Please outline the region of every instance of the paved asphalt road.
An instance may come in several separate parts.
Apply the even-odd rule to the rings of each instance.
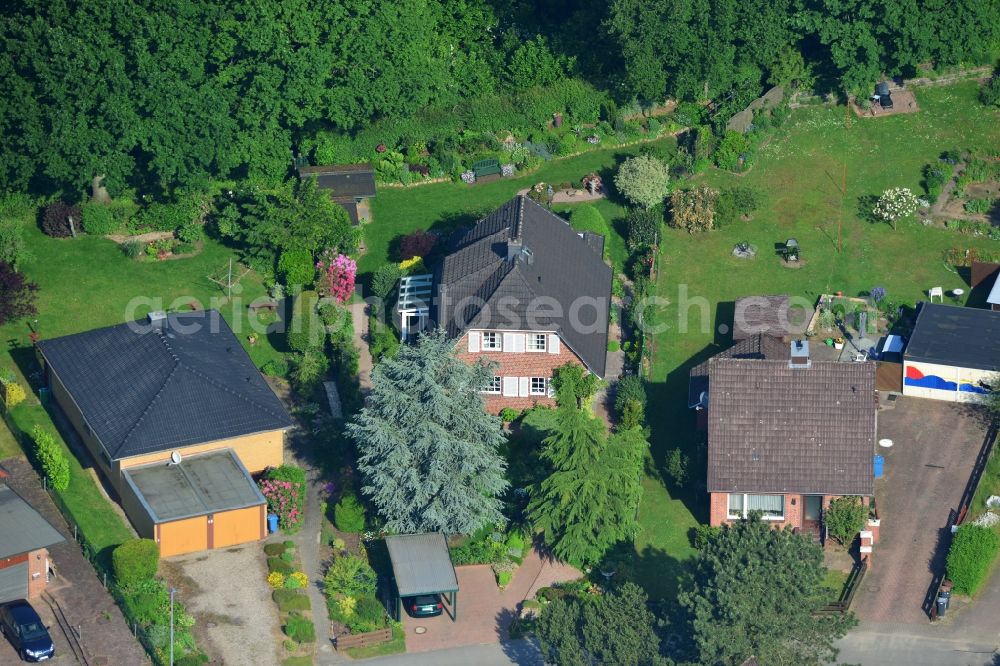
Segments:
[[[853,632],[841,642],[838,663],[880,666],[995,666],[1000,664],[996,643],[987,643],[952,639],[942,636],[927,636],[907,633],[920,628],[911,626],[902,631],[873,627],[861,628]]]
[[[841,650],[837,664],[860,664],[864,666],[1000,666],[1000,654],[993,643],[950,639],[943,636],[930,636],[908,633],[920,627],[900,625],[870,626],[852,633],[838,645]],[[365,665],[382,666],[466,666],[470,664],[477,666],[534,666],[542,664],[536,648],[529,641],[519,640],[503,646],[493,644],[414,654],[402,654],[366,661]]]
[[[507,642],[503,645],[491,644],[448,649],[431,652],[395,655],[364,661],[364,666],[512,666],[541,666],[542,662],[537,648],[529,641],[522,639]]]

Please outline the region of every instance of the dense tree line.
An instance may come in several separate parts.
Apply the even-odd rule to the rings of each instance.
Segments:
[[[103,176],[113,196],[127,186],[156,196],[204,186],[215,178],[258,176],[276,180],[288,174],[294,150],[321,129],[351,134],[382,118],[407,118],[427,108],[452,109],[463,101],[525,90],[575,76],[591,82],[621,102],[654,103],[669,95],[683,100],[716,100],[736,109],[772,83],[816,84],[821,90],[864,92],[879,76],[912,73],[918,63],[987,62],[1000,42],[1000,0],[770,0],[752,3],[735,0],[555,0],[401,0],[393,3],[350,0],[179,1],[123,0],[89,3],[66,0],[19,0],[0,9],[0,82],[6,93],[0,105],[0,188],[84,191],[94,176]]]

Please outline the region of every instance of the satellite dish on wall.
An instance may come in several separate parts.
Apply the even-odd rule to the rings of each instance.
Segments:
[[[181,463],[182,457],[180,453],[176,451],[172,452],[170,457],[171,459],[171,463],[175,465]]]

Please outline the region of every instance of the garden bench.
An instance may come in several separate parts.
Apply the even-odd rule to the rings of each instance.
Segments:
[[[498,159],[485,159],[474,162],[472,169],[476,176],[477,180],[487,176],[500,175],[503,173]]]
[[[274,300],[258,302],[249,303],[248,308],[251,312],[269,311],[274,312],[278,309],[278,302]]]

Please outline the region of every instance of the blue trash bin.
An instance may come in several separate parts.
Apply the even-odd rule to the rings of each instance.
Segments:
[[[268,529],[270,533],[275,533],[278,529],[278,524],[279,520],[278,515],[274,514],[268,514],[267,517],[268,525]]]
[[[873,464],[874,478],[878,479],[882,478],[884,470],[884,457],[880,455],[875,455],[873,459]]]

